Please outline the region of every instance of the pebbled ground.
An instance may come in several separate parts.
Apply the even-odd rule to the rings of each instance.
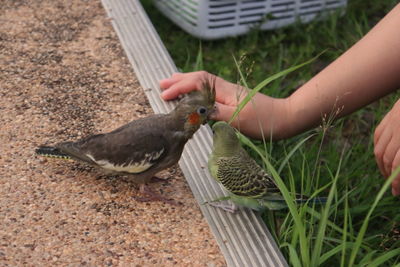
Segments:
[[[80,138],[90,134],[109,131],[136,118],[143,117],[152,112],[99,1],[73,0],[69,1],[55,0],[32,1],[24,0],[3,0],[0,6],[0,226],[0,266],[224,266],[225,262],[215,242],[179,169],[175,167],[163,172],[160,176],[166,178],[171,177],[170,182],[151,185],[152,189],[180,202],[181,206],[172,206],[159,202],[139,203],[131,198],[138,194],[138,188],[124,177],[108,176],[96,169],[71,161],[50,160],[36,157],[34,153],[35,146]]]

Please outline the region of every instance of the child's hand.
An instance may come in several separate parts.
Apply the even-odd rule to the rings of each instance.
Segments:
[[[203,81],[208,79],[211,82],[215,77],[216,99],[216,112],[213,112],[212,119],[217,120],[229,121],[237,107],[238,103],[240,103],[247,94],[248,89],[236,84],[231,83],[205,71],[187,73],[175,73],[171,77],[160,81],[160,88],[164,90],[160,96],[165,100],[170,100],[194,90],[200,90],[202,85]],[[287,113],[285,109],[287,105],[285,105],[286,101],[269,97],[258,93],[253,98],[241,111],[236,119],[232,122],[232,126],[239,128],[241,132],[249,136],[257,138],[262,138],[261,130],[264,132],[264,137],[268,137],[272,133],[274,138],[283,138],[278,134],[282,131],[284,135],[288,130],[277,131],[280,126],[286,127],[291,124],[285,117]]]
[[[200,90],[204,80],[208,80],[210,83],[215,77],[216,99],[216,108],[218,112],[214,113],[212,118],[216,120],[223,120],[228,121],[236,108],[238,101],[237,95],[242,91],[240,98],[240,101],[244,96],[245,91],[239,86],[226,81],[221,78],[209,73],[205,71],[197,71],[199,72],[181,73],[174,73],[171,78],[164,79],[160,81],[160,88],[164,90],[160,96],[165,100],[169,100],[177,98],[179,95],[188,93],[194,90]]]
[[[208,79],[211,83],[213,77],[217,77],[205,71],[197,71],[199,72],[179,73],[175,73],[169,78],[164,79],[160,81],[160,88],[164,90],[161,95],[164,100],[171,100],[177,98],[179,95],[188,93],[194,90],[200,90],[203,81]]]
[[[385,177],[389,177],[396,168],[400,166],[400,100],[398,100],[392,109],[384,118],[378,126],[375,131],[374,139],[375,147],[374,151],[377,163],[379,167],[381,172]],[[392,194],[396,196],[400,195],[400,175],[392,182]]]

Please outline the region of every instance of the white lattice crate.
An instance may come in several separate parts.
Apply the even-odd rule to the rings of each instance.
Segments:
[[[288,25],[298,20],[305,23],[317,18],[325,16],[335,10],[344,8],[347,4],[347,0],[153,0],[158,9],[175,23],[190,34],[202,39],[218,39],[223,37],[240,35],[248,32],[251,27],[257,25],[263,30],[273,29]]]

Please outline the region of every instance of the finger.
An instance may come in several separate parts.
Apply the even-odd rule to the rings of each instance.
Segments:
[[[221,103],[216,102],[215,107],[216,105],[216,110],[210,115],[211,119],[219,121],[229,121],[233,114],[236,108],[231,106],[226,105]]]
[[[241,102],[248,92],[245,88],[236,84],[231,83],[219,78],[217,78],[216,91],[216,101],[231,106],[237,106],[237,104]]]
[[[387,172],[385,167],[384,156],[387,146],[389,143],[391,139],[391,131],[383,131],[382,135],[381,136],[377,141],[377,143],[375,143],[374,153],[375,155],[376,161],[381,172],[385,177],[388,177],[390,172]]]
[[[164,90],[161,94],[161,97],[165,100],[169,100],[177,98],[179,95],[186,94],[194,90],[198,90],[201,88],[201,84],[192,79],[189,79],[185,78],[171,85],[168,89]]]
[[[173,73],[171,77],[169,78],[163,79],[159,81],[160,88],[162,89],[166,89],[170,87],[173,84],[179,81],[184,77],[182,73]]]
[[[384,169],[387,177],[390,176],[390,175],[392,171],[392,163],[396,152],[393,145],[393,136],[388,143],[385,149],[384,154],[382,158],[383,166]]]
[[[386,172],[391,173],[392,173],[394,165],[394,160],[400,148],[400,136],[398,137],[394,135],[392,135],[392,137],[384,152],[383,161]]]
[[[392,183],[392,194],[395,196],[399,196],[400,194],[400,173]],[[397,152],[395,157],[394,158],[392,166],[392,170],[390,171],[394,172],[400,165],[400,147],[399,150]]]
[[[376,144],[381,137],[384,131],[387,127],[388,119],[390,111],[388,114],[386,114],[382,120],[376,128],[374,134],[374,143]]]
[[[374,143],[376,144],[377,142],[380,138],[382,134],[384,129],[386,128],[387,120],[387,116],[385,116],[381,122],[379,124],[375,130],[374,135]]]
[[[204,71],[197,71],[199,72],[181,73],[177,73],[173,74],[171,78],[160,81],[160,86],[169,87],[161,93],[161,97],[165,100],[169,100],[177,98],[179,95],[188,93],[194,90],[201,90],[204,80],[209,78],[212,75]]]
[[[400,194],[400,175],[398,175],[396,179],[392,182],[392,195],[395,196],[399,196]]]

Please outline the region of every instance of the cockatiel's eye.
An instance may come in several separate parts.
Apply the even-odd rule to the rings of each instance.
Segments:
[[[206,114],[207,110],[205,107],[200,107],[197,109],[197,113],[201,115],[202,115]]]

